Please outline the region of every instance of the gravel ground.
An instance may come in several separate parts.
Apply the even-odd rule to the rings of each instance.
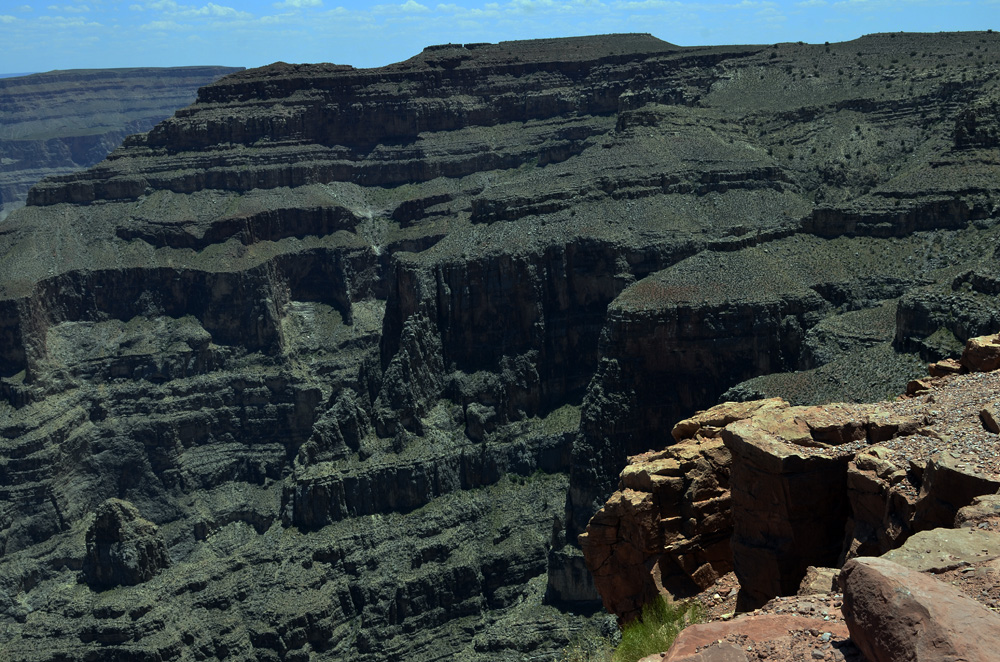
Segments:
[[[985,405],[1000,405],[1000,371],[987,373],[974,373],[925,379],[932,388],[926,392],[879,405],[888,415],[906,417],[923,415],[928,423],[915,434],[894,438],[878,444],[922,466],[936,453],[947,452],[954,458],[961,459],[970,471],[990,476],[1000,475],[1000,436],[985,429],[980,415]],[[862,440],[822,450],[832,455],[853,455],[870,444]]]

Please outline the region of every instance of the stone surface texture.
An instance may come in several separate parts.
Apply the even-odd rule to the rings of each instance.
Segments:
[[[701,526],[731,543],[718,545],[709,567],[689,566],[686,578],[703,590],[731,564],[740,583],[739,610],[754,609],[775,596],[794,595],[808,578],[810,566],[832,568],[855,556],[908,553],[925,545],[953,565],[958,553],[939,540],[947,538],[983,552],[995,545],[987,541],[995,514],[991,505],[1000,486],[1000,446],[978,421],[978,404],[996,395],[1000,371],[929,378],[927,391],[895,402],[797,407],[779,399],[717,405],[677,424],[673,431],[675,444],[662,451],[633,456],[621,476],[620,488],[594,517],[580,542],[607,609],[625,621],[635,616],[641,604],[661,592],[684,597],[693,590],[682,582],[667,583],[660,567],[687,540],[672,532],[671,514],[697,503],[690,493],[703,471],[689,470],[690,483],[656,477],[658,471],[667,475],[679,457],[722,440],[729,454],[720,456],[711,474],[728,478],[707,496],[724,499],[731,511],[720,517],[682,518],[693,533]],[[987,558],[981,552],[965,562]],[[701,544],[702,555],[713,546]],[[967,526],[961,533],[952,526]]]
[[[970,662],[988,662],[995,659],[1000,646],[1000,616],[933,577],[881,558],[859,557],[845,564],[840,579],[844,594],[843,609],[852,640],[871,662],[896,662],[900,660],[962,660]]]

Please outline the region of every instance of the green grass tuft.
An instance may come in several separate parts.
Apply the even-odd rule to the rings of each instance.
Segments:
[[[681,630],[689,624],[701,622],[703,618],[702,606],[696,602],[670,602],[662,596],[643,607],[641,617],[626,625],[622,632],[621,641],[613,653],[612,662],[635,662],[644,657],[655,653],[667,651]]]

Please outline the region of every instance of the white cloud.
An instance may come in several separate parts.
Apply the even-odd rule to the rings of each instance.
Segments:
[[[129,9],[157,11],[169,16],[186,17],[196,17],[200,16],[234,18],[252,18],[252,14],[229,7],[210,2],[200,7],[180,4],[173,0],[157,0],[151,2],[147,2],[143,5],[135,4],[131,5]],[[302,0],[308,2],[313,0]]]
[[[413,0],[407,0],[406,2],[399,6],[402,11],[409,12],[425,12],[430,11],[428,7]]]
[[[140,30],[155,31],[177,32],[187,28],[173,21],[153,21],[140,26]]]
[[[32,6],[28,5],[22,5],[17,8],[17,10],[23,13],[26,13],[34,11],[33,10]]]
[[[797,6],[802,7],[822,7],[827,5],[826,0],[804,0],[797,3]]]
[[[324,4],[322,0],[283,0],[285,1],[273,3],[273,7],[280,9],[297,9],[309,7],[320,7]]]
[[[89,5],[66,5],[62,6],[50,5],[46,8],[50,11],[59,11],[73,13],[85,13],[91,11]]]
[[[0,23],[11,23],[17,21],[16,17],[9,15],[0,15]]]
[[[381,5],[377,5],[371,8],[371,14],[397,14],[404,13],[409,14],[426,13],[430,11],[428,7],[414,0],[407,0],[403,4]]]

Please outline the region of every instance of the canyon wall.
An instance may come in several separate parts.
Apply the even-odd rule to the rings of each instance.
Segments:
[[[129,135],[146,131],[195,99],[198,88],[242,68],[210,66],[192,67],[85,70],[65,70],[0,79],[0,221],[15,208],[23,206],[31,186],[48,176],[66,174],[94,165],[102,160]]]
[[[124,143],[94,168],[41,181],[0,230],[0,642],[19,659],[176,658],[495,660],[556,654],[571,639],[601,626],[597,593],[576,538],[614,490],[628,455],[670,444],[673,423],[726,397],[782,397],[793,404],[886,398],[995,320],[997,156],[990,143],[1000,38],[992,32],[942,35],[876,35],[841,44],[680,48],[645,34],[431,47],[404,62],[376,69],[282,63],[230,75],[201,89],[194,104]],[[656,458],[678,466],[636,480],[690,495],[671,531],[706,542],[711,553],[680,547],[660,575],[698,582],[725,570],[724,454],[739,452],[714,440],[698,456]]]

